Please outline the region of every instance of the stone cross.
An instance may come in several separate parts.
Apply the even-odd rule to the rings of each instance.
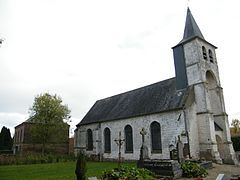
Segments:
[[[140,133],[142,136],[142,144],[145,144],[145,136],[147,133],[143,127],[141,131],[140,132]]]
[[[181,163],[184,161],[183,150],[183,144],[180,139],[180,136],[178,136],[177,149],[178,158],[178,162]]]
[[[142,136],[142,144],[140,154],[140,160],[142,157],[143,161],[145,159],[149,159],[148,150],[148,148],[145,144],[145,136],[147,133],[143,127],[142,130],[141,129],[140,133]]]
[[[119,138],[114,140],[115,141],[119,148],[119,152],[118,157],[119,155],[118,160],[118,168],[120,168],[121,158],[121,147],[123,144],[125,140],[126,139],[121,139],[121,130],[119,133]]]

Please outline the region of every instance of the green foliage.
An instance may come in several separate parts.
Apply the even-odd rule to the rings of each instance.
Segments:
[[[237,137],[231,137],[232,143],[233,143],[233,147],[235,151],[240,151],[240,136],[235,136]]]
[[[207,173],[206,169],[205,169],[201,167],[197,164],[189,161],[186,162],[181,164],[181,168],[183,171],[183,176],[186,177],[190,178],[197,177],[206,177],[208,173]]]
[[[79,152],[76,164],[75,173],[77,177],[82,177],[79,179],[85,179],[87,170],[86,161],[86,157],[84,153],[80,151],[80,154]]]
[[[240,121],[237,119],[233,119],[231,124],[234,128],[234,132],[235,131],[234,133],[237,133],[240,131]]]
[[[75,161],[76,159],[74,155],[56,155],[50,154],[46,155],[36,154],[28,154],[24,155],[0,155],[0,165],[11,165],[16,164],[14,165],[32,164],[40,164],[51,163],[66,162],[71,161]]]
[[[143,180],[147,179],[149,180],[154,179],[155,175],[150,171],[146,169],[141,169],[133,167],[123,166],[121,166],[120,169],[116,168],[111,170],[107,170],[103,172],[102,179],[105,180],[134,180],[138,179],[139,180]]]
[[[12,148],[13,143],[13,139],[11,137],[10,129],[9,129],[4,126],[3,126],[0,133],[0,150],[11,150]]]
[[[68,138],[68,125],[63,121],[68,121],[70,117],[70,110],[69,110],[67,105],[63,105],[62,103],[62,99],[56,95],[51,95],[47,93],[43,94],[41,94],[35,97],[33,105],[30,109],[29,114],[30,112],[30,122],[34,123],[34,124],[31,129],[31,133],[33,142],[42,144],[42,154],[44,154],[45,149],[45,145],[51,143],[57,143],[62,142]],[[66,136],[67,133],[67,138]]]

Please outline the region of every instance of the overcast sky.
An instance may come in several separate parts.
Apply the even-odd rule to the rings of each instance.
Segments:
[[[112,0],[85,0],[0,0],[0,36],[4,41],[0,48],[0,127],[5,126],[9,128],[14,132],[14,127],[28,118],[28,109],[32,106],[34,98],[37,94],[47,92],[61,96],[64,103],[68,105],[72,112],[71,130],[73,130],[90,108],[97,100],[170,78],[175,76],[172,49],[182,38],[184,29],[188,0],[175,0],[157,1],[125,0],[118,1]],[[239,71],[240,59],[239,55],[240,29],[239,18],[240,20],[239,0],[190,0],[189,6],[194,17],[207,41],[217,46],[217,57],[220,74],[220,78],[224,93],[226,108],[230,121],[234,118],[240,118],[240,108],[239,104],[240,96]]]

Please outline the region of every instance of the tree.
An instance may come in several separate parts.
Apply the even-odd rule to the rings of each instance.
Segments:
[[[0,133],[0,150],[10,150],[12,149],[13,141],[11,136],[10,129],[9,129],[4,126],[3,126]]]
[[[240,129],[240,121],[237,119],[233,119],[231,124],[234,128],[234,130],[235,132],[233,133],[238,133]]]
[[[70,110],[69,110],[67,105],[62,105],[62,100],[59,96],[55,95],[50,95],[49,93],[45,93],[43,94],[37,95],[34,100],[33,106],[31,107],[29,111],[30,115],[30,120],[33,124],[31,128],[31,132],[32,138],[33,141],[42,145],[42,154],[46,153],[45,152],[46,145],[49,144],[62,142],[65,134],[63,131],[66,131],[66,127],[67,128],[67,132],[69,127],[66,122],[70,119]]]
[[[76,164],[75,173],[77,177],[77,180],[85,180],[86,178],[86,170],[87,172],[86,163],[86,158],[85,154],[81,151],[80,152],[78,155],[77,161]]]

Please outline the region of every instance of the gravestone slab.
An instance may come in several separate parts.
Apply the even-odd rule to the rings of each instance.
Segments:
[[[152,171],[156,174],[160,176],[167,176],[172,178],[175,179],[182,177],[182,170],[180,165],[177,161],[171,160],[144,160],[143,167],[144,168],[148,169],[148,170]]]
[[[88,177],[88,180],[98,180],[97,177]]]
[[[229,180],[229,179],[226,175],[222,174],[219,174],[216,179],[217,180]]]

